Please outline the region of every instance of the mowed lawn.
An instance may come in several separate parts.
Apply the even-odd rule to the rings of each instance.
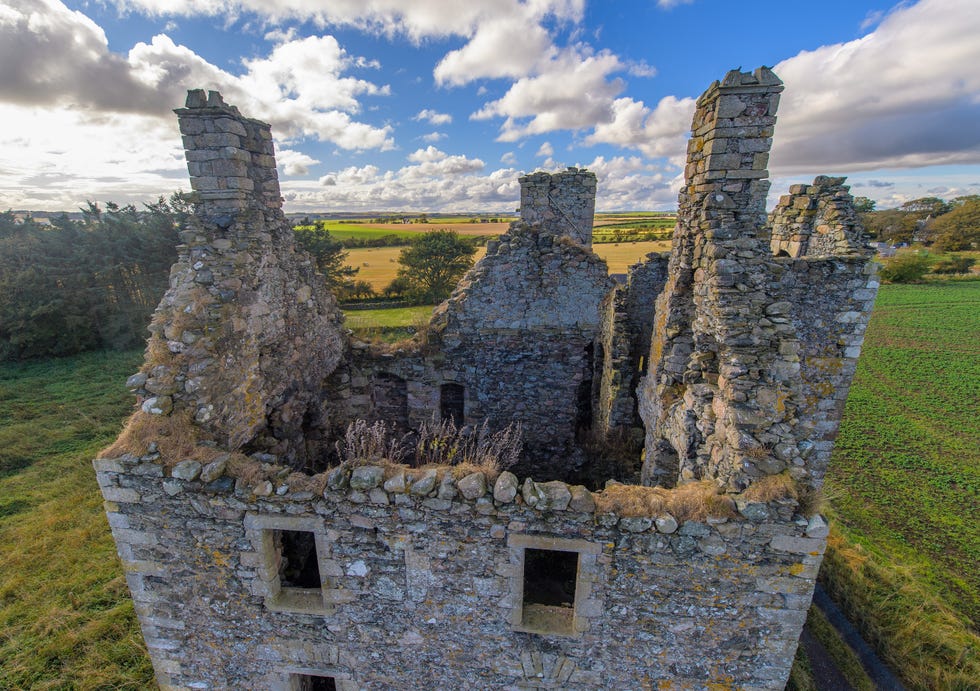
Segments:
[[[364,280],[369,282],[376,292],[383,290],[397,274],[398,266],[398,258],[403,247],[382,247],[380,248],[357,248],[348,250],[347,264],[359,270],[355,280]],[[627,242],[612,244],[598,244],[593,246],[594,251],[608,263],[610,273],[626,273],[628,266],[644,259],[648,253],[670,251],[670,241],[632,242]],[[479,247],[475,255],[475,261],[479,261],[485,254],[485,247]]]

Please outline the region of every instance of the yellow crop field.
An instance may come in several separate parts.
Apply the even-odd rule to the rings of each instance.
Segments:
[[[380,248],[359,248],[348,250],[348,265],[359,269],[355,279],[368,281],[375,291],[381,291],[396,275],[399,266],[397,262],[402,247],[382,247]],[[647,242],[608,244],[594,245],[595,252],[608,263],[610,273],[625,273],[628,266],[641,260],[649,253],[668,251],[670,247],[670,241],[653,241]],[[479,247],[474,258],[478,261],[485,255],[485,248]],[[484,228],[493,224],[484,224]]]

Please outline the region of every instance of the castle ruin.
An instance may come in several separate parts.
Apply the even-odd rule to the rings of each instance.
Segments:
[[[141,405],[116,444],[94,462],[105,506],[159,685],[165,689],[463,689],[782,688],[786,683],[825,546],[827,525],[804,499],[821,486],[877,288],[875,270],[842,179],[822,177],[793,189],[766,218],[767,164],[782,83],[767,68],[730,73],[698,99],[672,251],[641,262],[617,285],[590,246],[597,179],[585,170],[521,177],[521,216],[434,312],[426,337],[394,348],[377,348],[352,339],[309,257],[297,250],[281,205],[270,126],[244,117],[217,94],[192,91],[178,114],[196,206],[184,229],[170,286],[154,317],[144,367],[128,381]],[[408,431],[432,419],[497,429],[520,422],[526,442],[519,462],[501,472],[334,461],[330,450],[349,424],[364,419]],[[604,486],[579,484],[597,473],[585,440],[628,439],[644,446],[639,477],[609,475]]]

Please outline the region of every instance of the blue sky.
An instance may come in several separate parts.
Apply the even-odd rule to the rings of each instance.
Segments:
[[[694,99],[729,69],[772,66],[785,83],[771,162],[774,198],[791,184],[822,174],[848,174],[854,194],[872,197],[882,208],[925,195],[948,197],[980,193],[980,10],[976,0],[922,0],[902,3],[825,0],[821,3],[712,0],[73,0],[0,0],[0,209],[74,210],[86,200],[140,202],[188,186],[173,109],[182,105],[186,88],[218,89],[246,114],[273,123],[286,211],[445,210],[509,210],[516,206],[520,173],[578,164],[599,175],[599,209],[674,209]]]

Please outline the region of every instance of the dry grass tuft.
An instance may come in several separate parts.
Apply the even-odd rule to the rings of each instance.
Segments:
[[[728,496],[721,493],[719,488],[711,481],[703,481],[698,483],[690,483],[671,490],[668,500],[668,510],[680,523],[689,520],[704,520],[709,517],[718,518],[733,518],[737,516],[733,500]]]
[[[127,453],[141,456],[148,453],[150,443],[155,441],[163,466],[170,467],[183,459],[192,459],[205,464],[214,460],[226,452],[215,446],[203,443],[209,440],[202,438],[202,430],[191,422],[190,411],[184,411],[168,416],[151,414],[138,411],[127,420],[123,430],[113,444],[101,451],[98,456],[108,458],[117,457]]]
[[[770,475],[756,481],[745,490],[741,495],[745,500],[753,502],[766,503],[779,500],[790,499],[798,500],[798,490],[796,481],[791,478],[789,474],[784,472],[776,475]]]
[[[408,450],[405,437],[397,435],[394,425],[389,426],[385,421],[377,421],[370,424],[362,419],[351,422],[348,426],[343,438],[335,443],[335,449],[340,462],[356,465],[371,464],[384,465],[390,463],[398,463],[408,454]]]
[[[395,428],[382,421],[371,423],[357,419],[349,425],[342,440],[335,443],[338,460],[349,465],[378,465],[393,468],[385,473],[389,478],[403,463],[416,467],[454,467],[453,474],[457,478],[479,470],[495,481],[502,468],[510,467],[519,459],[522,447],[522,429],[518,422],[498,432],[490,432],[486,423],[477,429],[467,428],[459,429],[450,421],[424,423],[417,431],[399,436]]]
[[[711,480],[697,483],[690,483],[674,489],[617,484],[611,485],[600,492],[594,494],[598,513],[612,512],[625,517],[653,517],[669,513],[680,522],[691,520],[704,520],[709,517],[720,518],[734,518],[736,514],[733,501],[728,496],[721,494],[719,489]]]
[[[241,480],[250,487],[270,478],[274,467],[238,453],[231,455],[226,468],[226,472],[230,476]]]
[[[147,341],[147,345],[145,353],[145,362],[140,370],[148,372],[152,367],[162,364],[170,364],[173,358],[173,354],[169,349],[166,342],[161,336],[154,334]]]
[[[980,675],[980,639],[971,620],[948,605],[914,567],[873,546],[853,543],[835,522],[832,527],[821,571],[821,581],[835,600],[855,618],[854,622],[868,641],[875,646],[886,662],[901,674],[910,688],[933,689],[975,689]]]
[[[101,457],[116,457],[129,453],[140,456],[147,454],[150,442],[156,442],[160,455],[166,460],[177,460],[192,456],[198,443],[199,429],[191,423],[189,411],[167,416],[150,414],[138,410],[127,421],[121,433],[114,443],[100,452]]]
[[[669,491],[659,487],[649,487],[637,485],[611,484],[600,492],[594,494],[597,513],[615,513],[621,516],[655,516],[664,514],[666,510],[666,503],[665,496]]]
[[[753,502],[767,503],[777,501],[792,500],[796,502],[799,512],[807,516],[811,516],[822,511],[825,505],[825,500],[822,492],[806,484],[793,479],[787,471],[775,475],[771,475],[758,480],[748,487],[741,495],[746,500]]]
[[[326,486],[326,474],[322,473],[315,475],[309,475],[299,472],[292,472],[286,478],[286,483],[289,487],[291,491],[308,491],[318,495],[321,494]]]
[[[478,472],[482,472],[487,478],[488,485],[494,483],[502,471],[496,462],[484,460],[480,463],[465,461],[451,467],[450,471],[454,479],[458,480],[471,474]]]

